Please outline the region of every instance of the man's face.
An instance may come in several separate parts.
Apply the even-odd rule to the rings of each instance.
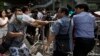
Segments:
[[[15,13],[16,15],[16,20],[21,23],[22,23],[23,15],[23,11],[22,13],[21,9],[17,9]]]
[[[61,18],[63,16],[63,12],[61,12],[61,9],[58,9],[58,13],[57,14],[58,18]]]
[[[75,11],[77,14],[83,11],[83,9],[77,8],[75,8]]]

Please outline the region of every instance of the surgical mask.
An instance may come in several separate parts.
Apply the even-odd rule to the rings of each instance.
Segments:
[[[22,24],[23,15],[16,15],[17,20],[21,22]]]
[[[27,15],[31,17],[33,15],[31,13],[27,14]]]

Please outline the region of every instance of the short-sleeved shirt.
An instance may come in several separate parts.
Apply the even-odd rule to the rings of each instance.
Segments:
[[[22,19],[22,21],[30,24],[36,20],[34,19],[29,16],[25,14],[21,15],[23,16]],[[9,21],[9,23],[13,22],[16,18],[14,13]]]
[[[44,15],[40,12],[38,12],[37,17],[39,20],[42,20],[43,16]]]
[[[5,19],[0,18],[0,25],[4,25],[6,26],[1,27],[0,30],[0,38],[3,38],[1,37],[6,36],[8,28],[7,26],[8,24],[7,25],[8,20],[8,18],[6,16]],[[5,25],[5,24],[6,24],[6,25]]]
[[[27,23],[31,24],[36,20],[27,15],[23,14],[23,18],[22,21]]]
[[[70,18],[66,16],[63,16],[63,17],[57,20],[51,25],[50,30],[52,32],[56,35],[63,34],[67,34],[68,32],[69,25],[70,21]]]
[[[89,38],[93,38],[94,37],[94,33],[95,23],[95,17],[91,14],[87,12],[81,12],[80,14],[76,14],[73,18],[73,19],[75,30],[74,34],[75,32],[75,37],[80,37]]]
[[[13,37],[12,46],[15,46],[16,47],[21,45],[24,38],[24,37],[26,30],[27,26],[25,24],[21,24],[11,23],[8,25],[8,32],[23,32],[24,35],[19,37]]]
[[[34,23],[34,19],[33,19],[27,15],[23,14],[22,16],[24,17],[22,19],[23,21],[24,22],[19,24],[14,22],[13,21],[9,23],[8,28],[8,32],[23,32],[23,33],[25,36],[26,28],[27,30],[27,25],[32,23],[33,21]],[[14,39],[12,43],[12,47],[13,46],[17,47],[18,45],[18,47],[22,44],[24,36],[22,36],[18,37],[14,37]],[[13,17],[12,19],[14,19]]]

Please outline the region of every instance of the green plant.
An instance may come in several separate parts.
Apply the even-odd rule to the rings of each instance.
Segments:
[[[0,0],[0,9],[4,9],[4,1],[2,0]]]

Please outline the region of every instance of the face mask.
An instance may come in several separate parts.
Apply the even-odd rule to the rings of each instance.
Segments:
[[[17,20],[21,22],[22,22],[23,16],[24,15],[16,15]]]
[[[31,17],[33,15],[31,13],[27,14],[27,15]]]

